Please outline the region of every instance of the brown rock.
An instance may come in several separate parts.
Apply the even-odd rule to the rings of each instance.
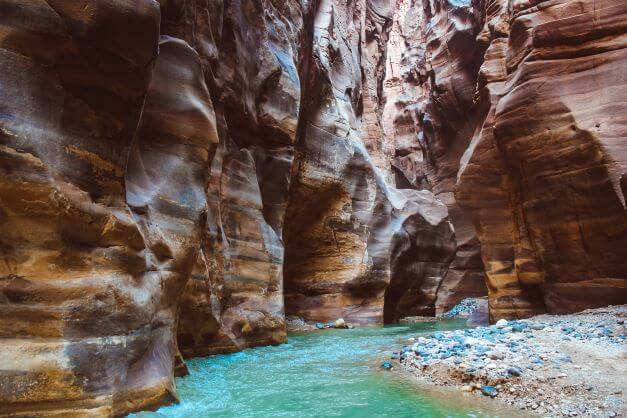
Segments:
[[[403,317],[440,314],[463,298],[489,294],[490,319],[528,316],[543,311],[559,313],[626,301],[627,256],[627,132],[624,127],[626,6],[620,0],[466,0],[321,0],[197,1],[171,0],[0,0],[0,359],[0,413],[28,415],[71,414],[119,415],[176,400],[172,376],[186,373],[182,356],[205,355],[286,341],[285,312],[313,321],[344,319],[350,323],[397,322]]]
[[[77,414],[117,415],[174,401],[173,376],[175,345],[176,303],[199,247],[201,217],[205,208],[204,177],[217,140],[210,98],[201,77],[198,55],[182,41],[163,39],[158,60],[159,8],[155,2],[92,1],[83,8],[70,1],[37,1],[3,1],[0,17],[4,30],[0,43],[1,91],[0,218],[2,262],[0,269],[0,356],[4,362],[0,376],[2,413],[40,416],[65,410]]]
[[[395,151],[391,166],[395,174],[396,186],[400,188],[427,188],[447,205],[455,230],[457,248],[456,255],[442,282],[438,282],[431,292],[437,292],[436,310],[438,314],[445,312],[465,297],[478,297],[487,294],[478,240],[470,218],[459,206],[453,194],[460,159],[469,140],[475,121],[475,112],[473,104],[477,71],[484,49],[474,40],[481,27],[481,7],[470,3],[439,1],[402,0],[397,2],[387,49],[387,64],[383,91],[387,101],[382,116],[386,140]]]
[[[555,2],[517,2],[511,11],[513,20],[508,34],[493,29],[483,71],[486,84],[481,97],[487,116],[466,153],[459,177],[458,197],[472,209],[482,245],[482,254],[488,277],[492,318],[525,316],[545,309],[550,312],[563,313],[613,303],[624,303],[627,268],[624,255],[627,244],[627,214],[624,201],[624,185],[619,184],[625,173],[627,144],[617,115],[625,113],[616,97],[625,96],[620,74],[625,58],[624,27],[617,23],[627,10],[621,2],[607,2],[597,6],[593,1]]]
[[[179,325],[179,345],[184,356],[203,355],[240,350],[245,347],[280,343],[286,340],[283,300],[283,219],[285,214],[301,100],[301,76],[306,72],[308,35],[305,31],[305,16],[311,12],[308,4],[296,0],[249,2],[198,1],[193,2],[172,0],[162,6],[162,32],[187,40],[200,54],[207,83],[215,100],[220,140],[220,146],[210,173],[207,190],[210,209],[199,261],[183,295]]]
[[[293,177],[285,229],[286,254],[285,273],[285,293],[286,313],[310,320],[327,321],[341,316],[349,322],[365,323],[393,321],[418,311],[434,311],[435,293],[446,272],[454,246],[452,229],[447,218],[447,210],[429,191],[397,190],[386,181],[384,150],[374,147],[373,141],[381,130],[377,120],[381,98],[376,86],[383,80],[382,68],[366,61],[362,79],[359,50],[385,51],[389,14],[375,2],[352,3],[324,1],[319,6],[314,25],[313,60],[309,78],[302,136],[297,146],[297,166]],[[352,36],[366,30],[366,38]]]

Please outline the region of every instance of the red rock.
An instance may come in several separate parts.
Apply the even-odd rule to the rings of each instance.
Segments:
[[[146,0],[0,0],[0,283],[0,413],[43,416],[66,413],[110,416],[153,407],[176,400],[173,377],[185,373],[182,356],[205,355],[286,341],[285,313],[321,322],[343,318],[350,323],[395,322],[405,316],[441,314],[463,298],[488,294],[490,319],[521,317],[541,312],[561,313],[626,301],[627,251],[625,88],[625,20],[627,8],[620,0],[467,0],[357,0],[162,1]]]
[[[92,1],[84,8],[71,1],[36,1],[3,1],[1,17],[3,32],[0,42],[1,87],[0,216],[2,263],[0,270],[0,359],[0,401],[3,413],[34,417],[71,410],[73,414],[117,415],[174,401],[173,370],[178,295],[186,281],[199,244],[198,225],[205,202],[203,175],[217,139],[209,113],[211,103],[199,73],[197,54],[185,44],[163,41],[158,59],[159,7],[153,1]]]
[[[446,209],[429,191],[397,190],[389,183],[389,156],[376,138],[382,134],[378,119],[382,100],[380,88],[384,67],[364,58],[358,51],[369,51],[369,57],[378,57],[386,48],[391,13],[376,2],[355,3],[323,1],[319,7],[314,24],[313,60],[308,83],[303,132],[297,147],[296,171],[293,177],[285,227],[286,256],[285,269],[285,307],[287,315],[296,315],[312,321],[326,321],[340,317],[355,323],[395,322],[401,317],[421,312],[433,313],[438,285],[443,279],[454,250],[454,237]],[[354,36],[365,31],[365,39]]]
[[[306,71],[308,35],[305,31],[305,16],[311,13],[310,6],[295,0],[287,1],[238,2],[204,1],[190,2],[173,0],[162,6],[162,32],[186,40],[197,50],[203,63],[204,76],[215,100],[220,146],[213,164],[208,171],[207,193],[209,206],[200,257],[182,298],[178,342],[184,356],[205,355],[239,350],[246,347],[286,342],[283,302],[283,220],[286,208],[301,101],[301,77]]]
[[[461,170],[458,192],[473,210],[482,245],[482,253],[488,277],[492,318],[525,316],[541,310],[557,313],[570,312],[592,307],[625,302],[627,227],[623,183],[627,143],[619,121],[623,106],[618,98],[624,96],[624,88],[620,74],[625,60],[624,27],[617,23],[627,11],[623,3],[611,1],[596,5],[593,1],[517,2],[512,10],[511,29],[508,34],[496,33],[486,56],[485,70],[487,85],[483,99],[492,103],[487,118],[466,154],[467,166]]]

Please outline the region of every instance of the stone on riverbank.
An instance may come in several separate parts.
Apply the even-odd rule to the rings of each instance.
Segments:
[[[393,367],[392,363],[388,361],[386,361],[381,364],[381,368],[387,370],[391,370]]]
[[[608,416],[609,410],[625,416],[627,409],[623,394],[627,389],[627,364],[625,360],[625,347],[626,341],[624,320],[627,316],[627,305],[585,311],[578,314],[559,316],[542,315],[526,320],[503,321],[499,325],[416,336],[415,343],[403,350],[400,360],[403,368],[427,383],[445,386],[457,386],[463,391],[471,390],[492,397],[497,393],[500,401],[544,415],[559,417],[576,415],[595,417]]]
[[[487,306],[487,298],[468,298],[464,299],[447,312],[441,315],[441,317],[446,318],[469,318],[480,306],[485,305]]]
[[[350,329],[354,328],[354,325],[346,322],[342,317],[332,322],[325,323],[319,322],[312,323],[306,321],[302,318],[297,316],[288,316],[286,319],[286,327],[289,332],[300,332],[320,330],[329,329]]]

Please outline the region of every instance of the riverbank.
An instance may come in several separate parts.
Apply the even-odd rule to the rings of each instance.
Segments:
[[[133,416],[144,418],[186,418],[231,417],[263,418],[272,417],[343,417],[450,418],[488,417],[527,418],[525,414],[494,403],[487,399],[463,399],[450,395],[451,391],[443,388],[414,385],[408,376],[381,370],[379,361],[396,341],[406,340],[414,335],[463,329],[465,320],[448,320],[416,324],[383,326],[362,326],[351,329],[329,328],[315,331],[289,334],[287,344],[248,349],[235,353],[190,359],[186,362],[191,374],[175,380],[181,403],[162,408],[155,412],[144,412]]]
[[[543,416],[558,417],[584,416],[591,417],[609,417],[626,416],[627,372],[626,335],[627,305],[583,311],[577,314],[557,316],[543,315],[526,320],[512,321],[500,321],[493,326],[428,334],[409,338],[408,344],[392,358],[400,362],[400,369],[408,372],[421,383],[452,387],[468,396],[481,396],[492,398],[497,402]]]

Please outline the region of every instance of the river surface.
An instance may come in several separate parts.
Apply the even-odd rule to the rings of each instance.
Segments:
[[[190,375],[176,380],[181,403],[151,412],[138,413],[134,417],[244,417],[249,418],[304,417],[510,417],[507,412],[499,414],[478,406],[476,401],[469,403],[459,402],[465,395],[452,391],[435,393],[416,385],[407,377],[399,373],[382,370],[379,365],[408,338],[437,330],[458,329],[464,326],[463,321],[440,321],[432,323],[378,327],[363,327],[350,330],[327,330],[289,335],[289,342],[280,346],[256,348],[237,353],[187,360]]]

